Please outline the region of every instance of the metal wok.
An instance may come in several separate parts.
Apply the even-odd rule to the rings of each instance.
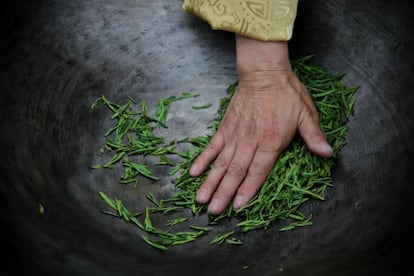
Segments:
[[[19,1],[3,5],[1,13],[0,100],[0,145],[2,156],[0,163],[0,201],[2,265],[3,275],[308,275],[387,275],[408,271],[413,244],[413,117],[413,44],[412,1],[300,1],[294,36],[290,43],[292,59],[314,53],[313,63],[323,66],[334,72],[347,74],[343,81],[348,85],[359,85],[355,114],[349,122],[348,144],[343,148],[333,173],[334,187],[330,188],[325,202],[311,201],[304,208],[314,215],[314,225],[283,233],[277,232],[276,226],[266,231],[257,231],[247,235],[243,246],[211,246],[207,238],[162,253],[149,247],[141,240],[139,231],[130,225],[100,213],[106,207],[96,192],[103,190],[133,206],[145,206],[144,193],[151,190],[156,195],[172,185],[167,178],[156,185],[145,183],[138,189],[118,186],[116,172],[89,170],[103,141],[103,132],[108,125],[108,113],[102,109],[91,111],[90,103],[102,94],[114,100],[124,101],[128,96],[153,103],[162,96],[175,95],[182,91],[195,91],[201,93],[199,100],[214,102],[214,108],[196,113],[185,103],[178,103],[171,110],[168,135],[182,137],[204,133],[227,86],[235,80],[233,34],[211,30],[207,24],[181,10],[182,1],[131,1],[83,0],[61,1],[55,0]],[[231,228],[230,224],[220,226],[223,230]]]

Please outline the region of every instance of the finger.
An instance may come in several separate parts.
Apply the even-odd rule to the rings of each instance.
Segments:
[[[213,137],[210,142],[209,144],[206,148],[194,161],[190,169],[190,175],[195,176],[199,176],[207,167],[218,155],[223,148],[224,146],[224,141],[223,136],[219,130]]]
[[[218,156],[214,162],[212,167],[206,179],[197,192],[196,199],[198,203],[204,204],[209,202],[212,196],[216,190],[226,172],[228,166],[234,155],[236,147],[233,143],[228,146],[223,148],[222,152]]]
[[[253,160],[248,170],[248,172],[243,182],[238,189],[235,197],[233,203],[233,208],[238,209],[244,206],[248,201],[254,197],[261,187],[266,179],[267,176],[270,172],[275,162],[282,152],[280,150],[274,151],[262,151],[258,150],[255,155]]]
[[[246,175],[251,162],[254,156],[256,148],[255,146],[248,146],[243,144],[237,148],[236,152],[223,177],[216,191],[213,196],[209,205],[208,211],[210,214],[217,215],[224,211],[227,207],[234,196],[238,188],[243,181]]]
[[[300,124],[298,129],[301,136],[308,148],[314,153],[322,157],[328,157],[332,156],[333,152],[332,147],[328,143],[321,129],[320,129],[318,116],[316,110],[313,112],[308,112],[308,113]]]

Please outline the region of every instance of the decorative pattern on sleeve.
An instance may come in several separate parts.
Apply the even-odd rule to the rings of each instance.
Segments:
[[[208,0],[184,0],[183,9],[188,12],[194,14],[209,23],[213,30],[223,30],[233,32],[248,37],[265,41],[287,41],[291,38],[297,9],[297,4],[298,0]]]

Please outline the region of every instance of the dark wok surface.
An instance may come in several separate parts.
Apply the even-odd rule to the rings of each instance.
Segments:
[[[334,187],[329,190],[326,202],[311,201],[304,209],[314,214],[314,226],[279,234],[275,228],[248,234],[242,247],[208,245],[211,236],[191,244],[171,248],[168,253],[160,253],[144,244],[135,228],[121,221],[103,215],[98,211],[106,207],[96,193],[101,190],[123,199],[127,205],[140,207],[148,204],[143,198],[145,191],[160,194],[171,191],[171,180],[166,178],[155,186],[145,182],[140,189],[118,186],[116,172],[89,170],[103,141],[102,134],[108,126],[108,113],[102,109],[91,112],[90,103],[101,94],[122,102],[129,96],[153,103],[163,96],[174,95],[183,91],[194,91],[202,93],[198,101],[215,103],[212,109],[194,112],[188,102],[178,103],[171,110],[167,135],[173,137],[190,136],[204,133],[227,86],[235,80],[233,35],[225,32],[212,32],[206,24],[181,10],[182,1],[138,1],[76,0],[68,1],[47,0],[43,1],[16,1],[3,7],[1,12],[0,101],[0,147],[2,154],[0,162],[0,206],[2,249],[2,269],[5,275],[316,275],[387,275],[391,273],[407,271],[411,264],[409,257],[413,249],[413,140],[414,136],[413,119],[413,44],[412,1],[301,1],[293,39],[290,43],[292,58],[315,53],[313,63],[324,66],[333,72],[344,72],[346,85],[361,85],[357,95],[356,111],[349,124],[348,144],[343,149],[334,172]],[[45,207],[45,214],[39,214],[39,203]],[[194,219],[205,223],[205,216]],[[228,224],[217,229],[231,229]]]

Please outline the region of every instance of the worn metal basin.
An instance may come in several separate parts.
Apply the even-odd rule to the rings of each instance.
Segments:
[[[0,163],[0,201],[2,265],[2,275],[181,275],[401,275],[411,267],[410,255],[413,251],[413,194],[414,84],[412,1],[344,1],[300,1],[294,36],[290,43],[292,59],[314,53],[313,63],[324,66],[333,72],[346,72],[345,84],[360,86],[356,99],[355,114],[349,122],[348,143],[343,149],[333,173],[334,187],[330,188],[325,202],[311,201],[304,207],[315,216],[313,226],[280,233],[275,228],[248,233],[242,246],[211,246],[208,238],[163,252],[150,248],[141,239],[139,230],[100,212],[105,206],[97,192],[103,190],[122,198],[131,206],[144,206],[143,194],[150,189],[156,194],[168,184],[167,179],[156,186],[143,184],[142,189],[119,187],[116,173],[90,170],[103,140],[103,132],[108,125],[108,113],[102,109],[92,111],[89,104],[101,94],[122,102],[128,96],[154,103],[160,97],[187,91],[200,92],[200,100],[215,103],[212,109],[196,112],[185,103],[178,103],[171,110],[168,135],[180,137],[204,133],[227,86],[236,80],[233,34],[211,30],[207,24],[181,10],[182,1],[141,0],[110,1],[106,0],[38,1],[18,1],[4,5],[1,10],[0,103],[0,145],[2,156]],[[220,226],[224,229],[233,227],[230,223]]]

